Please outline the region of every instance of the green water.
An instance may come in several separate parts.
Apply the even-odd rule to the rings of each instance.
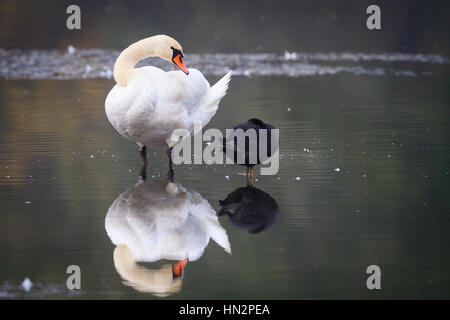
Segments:
[[[187,264],[180,292],[169,297],[178,299],[217,298],[266,298],[283,299],[312,298],[418,298],[449,297],[450,271],[448,132],[448,75],[437,75],[431,77],[406,77],[340,76],[300,78],[264,77],[253,78],[235,77],[216,115],[208,126],[223,129],[252,117],[258,117],[278,126],[281,138],[280,171],[274,176],[256,175],[255,186],[272,196],[279,206],[279,217],[268,230],[254,235],[234,227],[225,215],[218,219],[230,238],[232,256],[211,240],[200,258]],[[104,98],[113,83],[106,80],[28,81],[1,81],[0,142],[0,278],[3,297],[66,298],[154,298],[152,294],[140,292],[124,284],[113,263],[114,246],[105,231],[105,217],[109,207],[118,196],[136,183],[140,165],[137,148],[114,131],[104,115]],[[244,168],[239,166],[180,165],[175,167],[175,181],[184,187],[195,190],[218,211],[220,201],[236,188],[245,186]],[[167,169],[165,150],[157,148],[149,151],[149,183],[164,180]],[[80,265],[82,276],[82,292],[72,293],[65,286],[67,265]],[[366,289],[366,267],[374,263],[382,269],[382,290],[376,292]],[[24,293],[18,286],[28,276],[35,285],[29,293]],[[163,262],[141,264],[150,269],[159,267]]]

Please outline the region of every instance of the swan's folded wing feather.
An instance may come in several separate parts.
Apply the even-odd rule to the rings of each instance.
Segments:
[[[204,127],[208,123],[218,110],[218,106],[222,98],[226,95],[231,77],[231,72],[229,72],[219,80],[214,86],[210,87],[207,93],[204,97],[199,107],[191,116],[192,121],[201,121]]]
[[[135,76],[128,85],[127,87],[123,87],[116,85],[109,93],[105,102],[105,109],[108,119],[113,126],[121,135],[130,140],[134,141],[139,132],[134,132],[146,127],[146,122],[152,118],[158,99],[158,92],[155,87],[151,85],[152,81],[147,75],[141,72],[136,72]]]
[[[193,69],[189,69],[189,76],[180,71],[175,71],[167,72],[160,76],[155,83],[158,88],[160,107],[166,107],[169,105],[182,106],[186,111],[190,115],[198,109],[202,100],[203,100],[209,89],[209,84],[200,71]]]

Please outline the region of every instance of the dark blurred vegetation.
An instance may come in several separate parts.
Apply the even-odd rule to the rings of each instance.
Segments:
[[[363,0],[340,1],[330,0],[308,1],[293,0],[225,1],[195,0],[175,1],[154,0],[126,1],[51,0],[34,1],[0,1],[0,48],[55,48],[64,49],[70,44],[76,47],[121,49],[136,40],[159,33],[171,35],[181,42],[186,52],[281,52],[285,50],[303,52],[322,51],[439,53],[449,55],[450,1],[422,0],[373,1]],[[66,29],[66,7],[71,4],[79,4],[82,12],[82,28],[79,32]],[[369,31],[366,27],[366,8],[371,4],[377,4],[381,7],[382,31]]]

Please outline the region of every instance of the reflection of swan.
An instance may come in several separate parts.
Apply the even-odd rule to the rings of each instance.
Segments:
[[[111,240],[117,247],[114,253],[114,261],[116,269],[129,285],[140,291],[149,292],[160,295],[177,292],[181,289],[182,271],[187,260],[194,261],[201,257],[211,238],[223,248],[226,252],[231,253],[230,245],[226,232],[219,223],[215,210],[211,206],[200,194],[192,190],[187,190],[179,184],[171,182],[156,182],[149,183],[139,182],[136,186],[120,194],[110,207],[105,219],[105,226],[107,233]],[[151,270],[139,265],[135,262],[154,262],[161,259],[182,260],[173,267],[165,266],[158,270]]]
[[[181,128],[192,130],[194,121],[200,121],[204,127],[216,113],[220,101],[226,93],[231,73],[228,73],[212,87],[204,77],[201,72],[195,69],[187,69],[183,60],[183,51],[181,45],[174,39],[165,35],[157,35],[135,42],[121,52],[114,65],[114,78],[117,83],[109,93],[105,102],[106,114],[113,127],[124,137],[138,144],[145,164],[146,164],[146,145],[153,146],[168,145],[169,164],[171,170],[171,149],[178,141],[172,141],[171,137],[173,130]],[[173,71],[167,72],[152,66],[134,68],[139,61],[148,57],[158,57],[176,65],[183,71]]]
[[[141,292],[149,292],[156,296],[165,297],[173,293],[177,293],[181,290],[182,282],[182,276],[178,276],[174,275],[174,268],[168,264],[163,265],[160,269],[149,269],[137,264],[134,257],[129,248],[125,245],[120,245],[114,249],[114,264],[117,271],[125,281],[124,284],[131,286]]]
[[[232,224],[239,228],[244,229],[252,233],[257,233],[266,229],[273,224],[279,211],[277,203],[270,195],[263,191],[252,186],[247,186],[236,189],[227,196],[225,200],[219,200],[221,208],[218,216],[228,215]]]

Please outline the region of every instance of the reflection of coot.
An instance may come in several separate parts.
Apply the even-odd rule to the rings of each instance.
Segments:
[[[274,223],[279,210],[277,203],[270,195],[252,186],[237,188],[227,196],[225,200],[219,200],[221,208],[219,212],[219,216],[226,215],[230,218],[232,224],[239,228],[244,229],[251,233],[257,233],[266,229]]]

